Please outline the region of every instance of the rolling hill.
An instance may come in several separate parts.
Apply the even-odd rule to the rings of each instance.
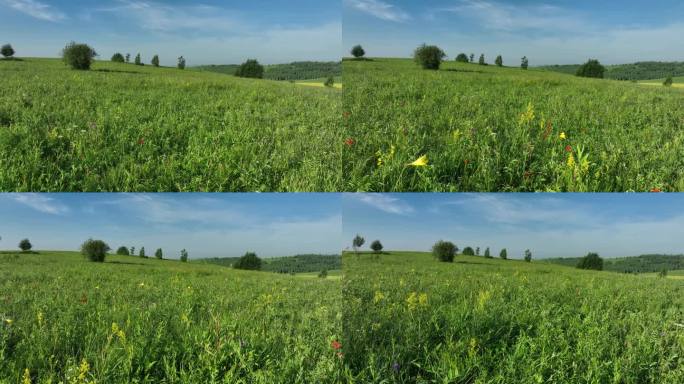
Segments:
[[[636,81],[641,80],[664,79],[670,76],[684,76],[684,62],[639,62],[630,64],[607,65],[605,76],[607,79]],[[537,68],[558,72],[575,75],[580,64],[574,65],[559,65],[541,66]]]
[[[660,272],[664,270],[668,271],[684,269],[684,255],[655,255],[643,255],[631,257],[609,258],[604,258],[604,270],[608,271],[626,273],[647,273]],[[544,259],[541,261],[563,265],[570,267],[575,267],[581,258],[576,257],[574,258],[558,258]]]

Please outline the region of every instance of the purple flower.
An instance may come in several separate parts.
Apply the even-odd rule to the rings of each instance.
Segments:
[[[392,365],[392,368],[395,373],[398,373],[400,369],[400,365],[399,363],[395,361]]]

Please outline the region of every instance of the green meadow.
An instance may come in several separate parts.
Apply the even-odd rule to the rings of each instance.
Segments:
[[[327,279],[296,275],[241,271],[214,265],[109,255],[104,263],[87,262],[78,252],[40,252],[36,254],[4,252],[0,254],[0,383],[296,383],[336,383],[341,381],[343,363],[332,343],[341,337],[342,300],[339,277]]]
[[[343,108],[345,143],[342,164],[346,191],[600,191],[684,191],[684,93],[676,87],[651,87],[624,81],[588,79],[550,71],[447,62],[437,71],[423,70],[410,59],[371,59],[363,61],[345,60],[343,64],[345,86]]]
[[[17,60],[0,60],[0,72],[3,82],[0,92],[0,190],[12,191],[339,191],[341,187],[340,151],[344,139],[341,124],[342,95],[339,89],[304,86],[282,81],[244,79],[211,72],[187,69],[161,68],[97,61],[90,71],[73,71],[57,59],[21,59]]]
[[[359,383],[574,383],[675,384],[684,382],[684,283],[675,272],[668,278],[659,278],[654,275],[630,275],[611,272],[586,271],[554,264],[457,255],[453,263],[440,263],[428,253],[406,252],[390,252],[379,256],[348,253],[344,254],[343,321],[346,361]]]

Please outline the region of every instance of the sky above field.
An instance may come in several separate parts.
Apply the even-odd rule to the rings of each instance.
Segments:
[[[337,194],[150,194],[53,194],[0,194],[0,249],[16,249],[20,239],[29,238],[36,250],[77,250],[82,242],[90,237],[105,240],[114,250],[122,245],[139,247],[144,246],[148,255],[152,255],[157,248],[162,248],[167,258],[177,258],[181,249],[187,248],[190,258],[240,256],[250,250],[263,257],[282,256],[313,253],[339,254],[341,241],[341,196]]]
[[[133,57],[140,51],[144,63],[149,63],[153,55],[158,54],[162,65],[175,65],[178,57],[184,55],[188,65],[240,63],[249,58],[255,58],[266,64],[311,60],[322,61],[339,61],[341,49],[341,3],[336,0],[256,0],[252,1],[208,0],[193,1],[165,0],[0,0],[0,44],[12,43],[19,57],[56,57],[67,42],[72,40],[89,44],[100,54],[100,59],[109,59],[115,52],[130,53]]]
[[[344,194],[343,199],[343,239],[350,246],[352,238],[358,233],[364,236],[367,244],[379,238],[387,250],[405,250],[428,251],[438,239],[453,241],[461,250],[466,246],[481,247],[482,253],[489,245],[493,255],[498,255],[501,248],[507,248],[509,258],[522,258],[524,250],[529,248],[536,258],[585,256],[590,250],[605,257],[634,256],[651,253],[682,254],[684,250],[682,239],[684,224],[684,196],[679,194],[431,194]]]
[[[575,64],[594,57],[607,64],[629,63],[637,61],[684,61],[684,20],[684,3],[680,0],[658,0],[650,1],[634,0],[612,1],[577,0],[364,0],[343,0],[343,43],[346,53],[354,44],[363,44],[368,56],[383,57],[409,57],[414,48],[424,42],[439,45],[453,60],[460,52],[476,54],[476,60],[482,52],[491,64],[498,53],[503,56],[504,64],[518,66],[522,56],[530,58],[530,65]]]

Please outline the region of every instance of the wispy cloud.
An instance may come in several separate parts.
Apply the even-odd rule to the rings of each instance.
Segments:
[[[67,206],[44,194],[24,193],[19,194],[10,194],[11,198],[17,202],[25,205],[40,212],[56,215],[62,214],[68,212],[69,210]]]
[[[387,2],[379,0],[345,0],[344,3],[350,7],[378,18],[384,20],[396,22],[404,22],[411,19],[410,15],[398,7]]]
[[[53,7],[35,0],[0,0],[0,4],[3,4],[15,10],[26,14],[38,19],[54,22],[58,22],[67,18],[65,14]]]
[[[414,208],[403,200],[386,194],[348,194],[349,197],[372,207],[388,213],[402,215],[406,215],[414,212]]]

